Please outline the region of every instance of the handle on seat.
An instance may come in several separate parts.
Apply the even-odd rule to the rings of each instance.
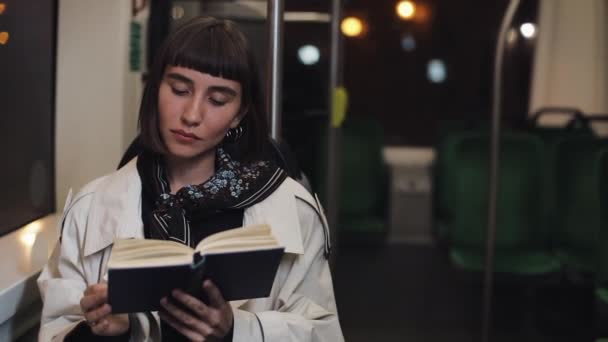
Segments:
[[[570,114],[572,117],[565,127],[568,129],[572,129],[576,128],[580,126],[588,126],[589,122],[589,117],[586,116],[580,109],[572,107],[542,107],[533,113],[529,120],[532,127],[537,127],[541,117],[543,116],[552,115]]]

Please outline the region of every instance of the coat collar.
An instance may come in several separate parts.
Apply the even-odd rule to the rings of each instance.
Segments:
[[[304,254],[303,242],[300,225],[300,218],[298,213],[296,204],[297,200],[296,191],[298,185],[293,179],[288,177],[272,194],[262,201],[246,209],[244,213],[244,225],[248,225],[264,223],[270,225],[273,234],[278,241],[280,245],[284,246],[287,253],[300,254]]]
[[[93,195],[85,232],[83,251],[84,256],[89,256],[111,245],[115,239],[138,238],[143,238],[143,224],[141,218],[141,193],[142,185],[136,166],[136,157],[131,162],[102,180],[98,185]],[[244,215],[244,225],[264,223],[269,224],[279,243],[284,246],[287,253],[303,254],[303,244],[296,202],[294,179],[287,178],[281,186],[266,199],[246,209]]]

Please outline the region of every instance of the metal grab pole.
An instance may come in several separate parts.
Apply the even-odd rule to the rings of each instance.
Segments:
[[[340,27],[341,11],[341,0],[332,0],[330,33],[331,39],[330,44],[331,48],[330,52],[329,103],[328,133],[327,174],[326,178],[327,186],[327,216],[330,229],[330,239],[336,246],[338,245],[336,232],[338,220],[338,193],[339,161],[338,163],[339,149],[338,136],[339,128],[332,126],[334,102],[335,99],[334,94],[335,89],[341,84],[340,65],[339,65],[341,45]],[[330,262],[333,266],[335,253],[333,253]]]
[[[489,197],[487,239],[484,281],[483,303],[482,342],[489,342],[492,322],[492,298],[495,244],[498,184],[500,141],[501,94],[502,78],[503,54],[507,31],[512,22],[516,11],[519,4],[519,0],[511,0],[501,24],[496,49],[494,72],[492,116],[491,137],[490,162],[489,189]]]
[[[270,114],[270,123],[271,137],[278,142],[281,136],[282,120],[281,121],[282,111],[282,81],[283,63],[282,59],[283,45],[283,21],[284,5],[283,0],[268,0],[268,4],[269,32],[269,46],[270,50],[269,57],[269,70],[267,98],[268,110]]]

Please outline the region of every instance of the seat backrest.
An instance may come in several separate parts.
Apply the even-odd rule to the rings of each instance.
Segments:
[[[544,245],[547,238],[542,234],[541,195],[542,186],[541,177],[541,141],[536,137],[523,133],[502,133],[499,164],[496,239],[496,248],[513,249]],[[449,171],[446,187],[448,201],[452,207],[453,223],[450,228],[449,237],[452,244],[470,248],[485,248],[489,189],[489,163],[490,141],[488,133],[472,133],[462,135],[453,142],[448,153],[453,154],[454,162]]]
[[[578,137],[563,139],[556,145],[555,182],[556,207],[555,214],[555,228],[552,233],[557,248],[568,248],[588,253],[596,249],[599,236],[601,210],[600,205],[600,170],[602,153],[608,146],[607,141],[598,139]]]
[[[375,120],[362,118],[348,118],[342,129],[340,155],[340,172],[339,201],[341,215],[362,215],[379,214],[387,197],[387,176],[382,154],[383,142],[383,132],[379,123]]]
[[[565,139],[578,138],[593,138],[594,134],[587,116],[576,108],[560,108],[548,107],[540,109],[531,116],[527,122],[527,131],[532,134],[540,138],[543,142],[543,158],[544,162],[543,181],[544,185],[543,209],[546,225],[547,233],[555,225],[556,211],[555,175],[556,155],[556,145],[561,141]],[[554,127],[540,126],[541,117],[548,117],[554,115],[569,116],[569,120],[565,126],[561,127]]]
[[[452,220],[454,207],[450,202],[450,198],[445,190],[448,182],[449,176],[453,171],[452,170],[458,163],[456,152],[455,144],[460,144],[463,136],[487,135],[490,128],[484,123],[476,126],[469,124],[461,124],[461,126],[452,125],[452,129],[447,130],[444,123],[443,127],[444,131],[436,145],[436,156],[433,167],[433,208],[434,218],[449,226]],[[513,132],[504,128],[502,132],[508,134]]]
[[[450,198],[448,188],[450,184],[449,179],[453,169],[457,163],[456,153],[457,149],[455,145],[459,144],[462,140],[462,135],[470,134],[471,131],[459,130],[461,131],[452,131],[444,135],[436,147],[436,157],[433,168],[433,209],[435,219],[445,222],[452,222],[454,215],[453,211],[455,208],[450,202]]]

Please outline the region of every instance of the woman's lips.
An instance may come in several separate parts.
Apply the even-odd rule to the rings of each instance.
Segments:
[[[182,130],[170,130],[173,134],[177,141],[184,143],[192,143],[196,141],[201,139],[197,137],[197,136],[191,133],[188,133]]]

